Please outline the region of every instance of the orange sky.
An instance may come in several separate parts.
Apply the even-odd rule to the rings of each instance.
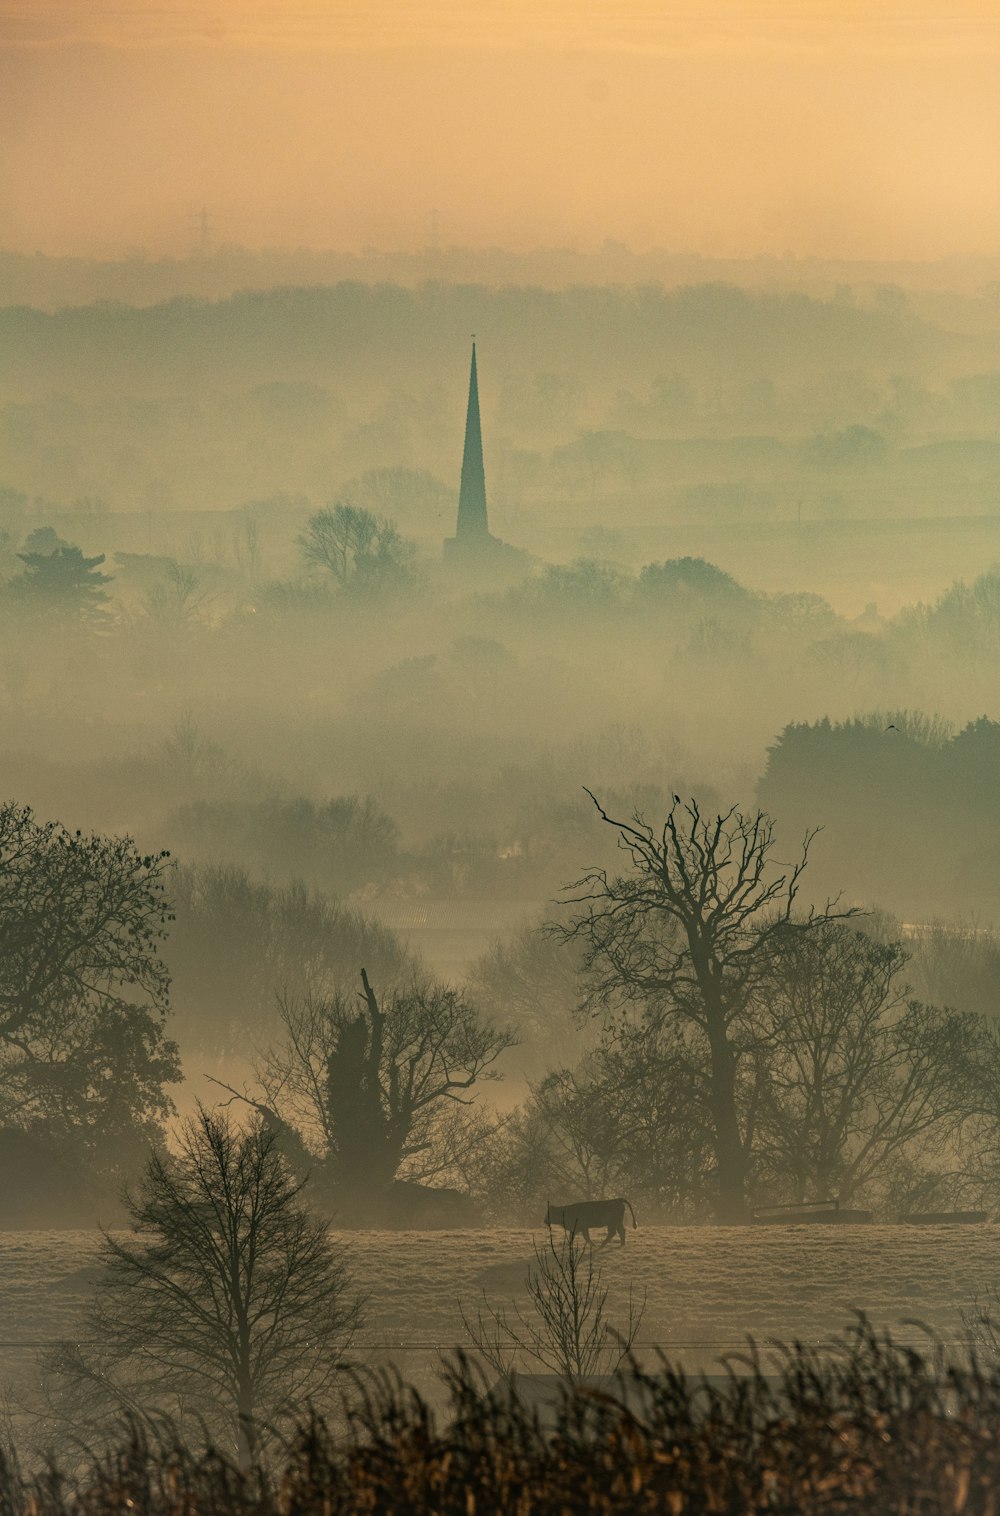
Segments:
[[[442,243],[593,246],[606,238],[721,254],[786,252],[893,258],[1000,252],[1000,9],[995,0],[960,0],[949,12],[940,0],[705,0],[605,0],[219,0],[0,0],[0,247],[114,255],[134,247],[181,253],[192,245],[192,215],[206,203],[218,238],[253,245],[414,248],[428,242],[434,210]]]

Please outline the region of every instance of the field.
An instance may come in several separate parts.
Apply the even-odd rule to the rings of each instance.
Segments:
[[[961,1335],[961,1314],[1000,1277],[1000,1225],[968,1227],[852,1227],[680,1228],[644,1227],[629,1232],[627,1247],[597,1250],[612,1323],[623,1320],[629,1286],[648,1302],[639,1341],[660,1346],[691,1370],[710,1370],[721,1353],[743,1347],[749,1333],[763,1346],[769,1338],[825,1342],[850,1322],[858,1308],[906,1341],[925,1341],[914,1321],[923,1322],[950,1342]],[[373,1362],[396,1360],[405,1376],[433,1394],[438,1353],[465,1340],[458,1303],[474,1307],[484,1291],[493,1303],[522,1298],[525,1272],[546,1233],[541,1229],[435,1232],[360,1232],[340,1234],[359,1285],[368,1295],[368,1321],[359,1355]],[[41,1344],[80,1335],[84,1309],[93,1286],[98,1235],[90,1231],[0,1233],[0,1377],[14,1410],[29,1392]]]

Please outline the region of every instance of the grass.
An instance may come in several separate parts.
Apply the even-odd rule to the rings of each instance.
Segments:
[[[632,1371],[644,1396],[641,1410],[624,1411],[612,1398],[581,1393],[565,1398],[555,1431],[543,1431],[515,1398],[484,1396],[482,1379],[467,1358],[450,1360],[448,1414],[438,1419],[422,1398],[387,1372],[357,1380],[338,1431],[319,1421],[297,1430],[272,1468],[243,1477],[224,1458],[200,1454],[132,1428],[112,1452],[92,1460],[79,1479],[67,1483],[53,1470],[25,1481],[9,1461],[0,1472],[0,1508],[6,1516],[119,1516],[359,1516],[364,1512],[406,1516],[475,1516],[508,1511],[523,1516],[610,1512],[792,1516],[890,1516],[995,1516],[1000,1498],[1000,1377],[967,1360],[949,1363],[943,1352],[916,1353],[860,1321],[839,1352],[819,1354],[800,1346],[785,1352],[776,1388],[752,1362],[749,1376],[709,1394],[663,1363],[655,1376]]]
[[[839,1330],[854,1308],[863,1310],[875,1322],[896,1327],[902,1318],[920,1317],[944,1335],[955,1335],[962,1311],[1000,1275],[1000,1226],[962,1228],[857,1227],[629,1228],[627,1246],[596,1249],[612,1314],[624,1308],[630,1286],[648,1301],[641,1339],[659,1344],[697,1369],[712,1361],[680,1347],[693,1341],[737,1345],[747,1337],[817,1340]],[[456,1232],[342,1232],[356,1276],[370,1295],[368,1341],[388,1346],[425,1347],[429,1355],[463,1340],[458,1300],[475,1303],[483,1291],[497,1304],[520,1294],[534,1247],[548,1235],[540,1224],[537,1228]],[[0,1342],[73,1335],[92,1288],[96,1233],[66,1232],[0,1232]],[[0,1378],[9,1377],[13,1364],[9,1349],[0,1349]]]
[[[916,1317],[950,1340],[962,1334],[961,1314],[1000,1277],[1000,1226],[941,1228],[875,1227],[662,1228],[629,1229],[626,1248],[597,1249],[612,1323],[625,1319],[629,1286],[647,1302],[637,1354],[640,1363],[655,1362],[654,1343],[691,1372],[712,1370],[720,1352],[741,1347],[747,1339],[822,1342],[839,1332],[857,1309],[901,1339],[922,1342],[921,1333],[899,1323]],[[534,1246],[547,1236],[542,1227],[453,1233],[349,1232],[343,1234],[357,1279],[370,1296],[361,1362],[371,1368],[394,1363],[434,1408],[443,1407],[444,1397],[437,1375],[440,1354],[464,1342],[459,1301],[475,1308],[483,1292],[498,1306],[520,1297]],[[96,1234],[87,1232],[0,1232],[0,1343],[31,1343],[75,1336],[92,1289]],[[0,1390],[14,1411],[29,1397],[36,1370],[36,1348],[0,1346]]]

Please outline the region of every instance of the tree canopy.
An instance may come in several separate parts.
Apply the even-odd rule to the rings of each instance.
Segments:
[[[14,583],[15,590],[28,605],[53,612],[92,616],[109,598],[103,588],[112,578],[99,570],[105,559],[104,553],[87,558],[80,548],[56,538],[54,544],[46,541],[17,555],[25,566],[23,574]]]
[[[30,808],[10,802],[0,806],[0,1125],[37,1134],[65,1148],[78,1161],[84,1154],[118,1170],[126,1153],[159,1134],[155,1123],[173,1108],[163,1086],[181,1079],[177,1046],[166,1036],[169,976],[159,952],[172,914],[166,895],[167,854],[142,855],[130,839],[73,833],[54,822],[38,823]]]
[[[0,805],[0,1039],[10,1040],[41,1024],[47,1015],[84,1000],[123,1012],[141,1009],[163,1014],[167,1006],[169,977],[159,951],[172,915],[166,897],[167,853],[141,855],[130,838],[71,832],[57,822],[38,823],[30,807],[10,802]]]

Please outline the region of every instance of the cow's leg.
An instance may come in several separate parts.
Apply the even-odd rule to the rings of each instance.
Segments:
[[[584,1241],[587,1245],[591,1244],[589,1229],[586,1225],[582,1225],[581,1230],[582,1236]]]

